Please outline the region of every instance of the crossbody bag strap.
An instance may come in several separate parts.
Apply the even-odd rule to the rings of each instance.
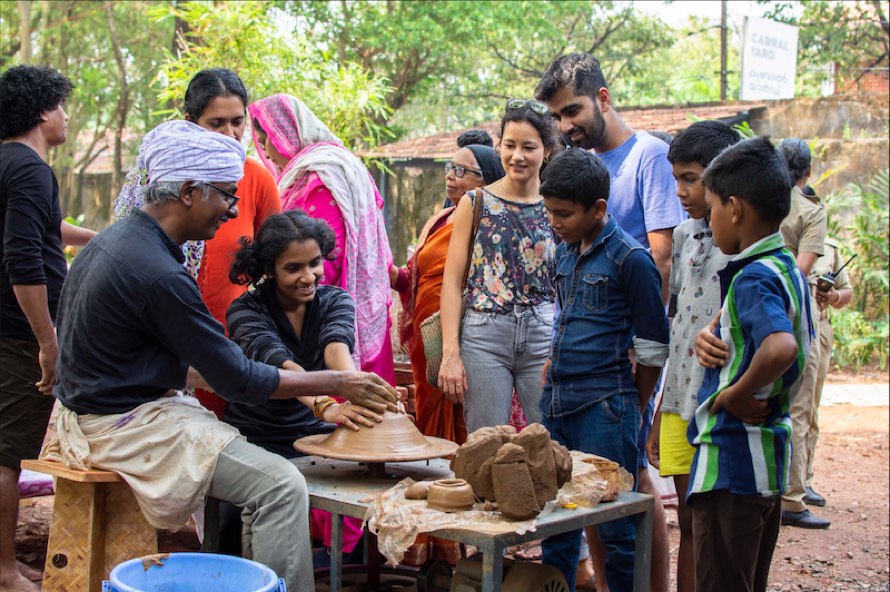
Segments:
[[[463,276],[462,286],[466,287],[475,241],[481,219],[484,199],[484,196],[481,189],[474,191],[474,198],[473,221],[469,241],[467,259]]]

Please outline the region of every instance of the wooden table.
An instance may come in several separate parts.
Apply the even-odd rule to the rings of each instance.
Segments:
[[[437,537],[475,546],[483,553],[483,592],[500,592],[503,574],[503,555],[506,547],[630,516],[634,516],[637,529],[635,552],[634,592],[648,592],[650,571],[654,498],[650,495],[633,492],[622,492],[616,501],[599,504],[593,508],[558,509],[538,519],[535,531],[519,534],[513,532],[496,535],[461,529],[444,529],[428,533]],[[363,518],[375,495],[384,492],[406,477],[416,480],[445,478],[452,476],[447,460],[439,459],[406,463],[391,463],[386,465],[387,478],[370,477],[365,466],[355,462],[331,460],[309,455],[296,461],[297,466],[306,478],[309,491],[311,507],[327,511],[333,514],[331,540],[330,592],[340,592],[342,573],[342,516]]]

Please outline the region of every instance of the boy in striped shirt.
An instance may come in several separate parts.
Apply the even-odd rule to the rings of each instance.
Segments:
[[[707,168],[703,178],[714,241],[724,254],[735,255],[720,274],[722,309],[711,325],[700,332],[695,343],[696,356],[706,371],[698,397],[699,405],[689,426],[688,437],[696,451],[691,470],[688,504],[692,508],[696,589],[703,592],[766,591],[769,568],[780,526],[781,496],[786,487],[790,466],[791,402],[798,389],[813,331],[806,280],[779,234],[780,224],[789,211],[791,183],[781,157],[767,137],[743,141],[722,152]]]

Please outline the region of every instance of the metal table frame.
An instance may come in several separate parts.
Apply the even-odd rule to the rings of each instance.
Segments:
[[[600,504],[592,508],[558,509],[538,520],[535,531],[523,534],[507,533],[495,535],[460,529],[444,529],[428,533],[437,537],[475,546],[483,553],[483,592],[501,592],[503,572],[503,554],[507,547],[594,525],[629,516],[634,516],[637,533],[635,547],[634,592],[649,592],[654,497],[634,492],[622,492],[616,501]],[[446,460],[440,459],[407,463],[386,464],[386,472],[394,476],[385,480],[361,474],[367,469],[353,462],[332,460],[309,456],[295,462],[306,478],[309,491],[311,507],[330,512],[332,516],[330,579],[330,592],[340,592],[342,577],[342,516],[363,518],[370,503],[369,495],[386,491],[407,475],[416,480],[448,477],[452,475]]]

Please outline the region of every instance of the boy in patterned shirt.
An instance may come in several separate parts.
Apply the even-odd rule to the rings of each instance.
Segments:
[[[670,362],[666,375],[664,392],[646,447],[650,462],[659,469],[661,477],[672,477],[676,489],[681,495],[678,501],[678,520],[680,528],[680,541],[677,565],[678,592],[692,592],[694,588],[694,574],[691,514],[683,496],[688,488],[690,469],[695,450],[689,443],[686,434],[689,423],[697,406],[697,394],[702,382],[704,370],[695,358],[693,347],[696,334],[708,324],[720,308],[721,300],[718,271],[724,268],[730,259],[715,246],[708,220],[709,214],[702,177],[707,166],[726,148],[740,141],[740,135],[725,123],[718,121],[699,121],[688,127],[673,140],[667,156],[677,183],[677,197],[689,217],[673,230],[669,317],[673,318],[671,325]]]
[[[694,352],[706,370],[687,437],[696,449],[691,472],[687,504],[692,508],[696,589],[701,591],[742,592],[765,591],[771,559],[779,532],[782,494],[787,485],[790,460],[790,404],[797,392],[813,332],[807,283],[779,234],[779,226],[789,211],[791,182],[782,159],[767,137],[743,141],[725,150],[707,167],[703,178],[715,245],[733,258],[719,274],[723,307],[711,324],[697,335]]]

